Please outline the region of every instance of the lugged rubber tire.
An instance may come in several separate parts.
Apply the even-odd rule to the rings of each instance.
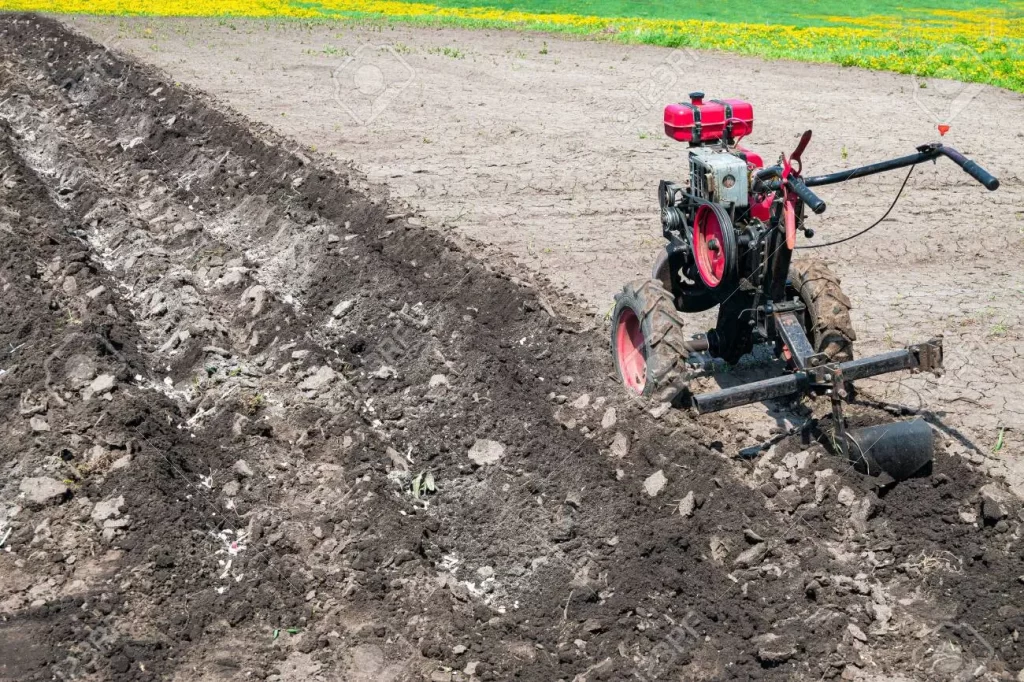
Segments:
[[[805,326],[808,337],[816,352],[825,354],[831,362],[843,362],[853,359],[853,343],[856,339],[850,316],[851,303],[840,287],[841,281],[822,261],[815,259],[801,259],[791,262],[790,273],[791,285],[807,308]]]
[[[659,389],[671,384],[683,373],[687,356],[683,317],[675,308],[672,296],[656,278],[628,283],[616,297],[611,320],[611,350],[617,374],[627,389],[638,395],[649,396]],[[631,354],[639,352],[642,356],[642,369],[636,356]],[[623,334],[628,338],[624,343]]]

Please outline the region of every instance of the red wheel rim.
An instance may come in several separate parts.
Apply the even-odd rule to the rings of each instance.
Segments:
[[[698,208],[695,218],[694,241],[695,258],[699,273],[704,283],[710,288],[715,288],[721,283],[726,265],[726,255],[724,247],[722,228],[717,217],[710,206],[703,205]]]
[[[616,332],[616,347],[619,373],[628,389],[638,394],[642,394],[646,383],[646,359],[644,353],[644,340],[640,322],[635,313],[627,307],[619,315]]]

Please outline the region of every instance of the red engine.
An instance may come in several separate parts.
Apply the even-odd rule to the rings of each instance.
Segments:
[[[669,104],[664,111],[664,119],[665,131],[668,136],[678,141],[688,142],[695,146],[724,139],[731,145],[735,139],[751,134],[753,126],[753,109],[750,103],[737,99],[711,100],[704,102],[704,92],[695,92],[690,94],[690,103]]]
[[[763,159],[756,153],[736,145],[737,140],[751,133],[753,126],[753,108],[750,103],[740,99],[704,100],[703,92],[693,92],[688,103],[669,104],[664,111],[664,122],[666,134],[673,139],[690,143],[689,163],[691,174],[689,191],[698,198],[717,202],[738,208],[749,208],[752,216],[761,220],[767,220],[771,196],[759,201],[749,194],[751,173],[763,167]]]

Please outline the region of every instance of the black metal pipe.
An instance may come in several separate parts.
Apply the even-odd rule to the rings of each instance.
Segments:
[[[800,372],[745,384],[699,395],[693,396],[693,405],[700,414],[720,411],[770,399],[782,397],[798,393],[804,389],[809,383],[809,379],[806,374]]]
[[[685,349],[689,352],[701,352],[708,351],[710,347],[710,343],[707,337],[705,337],[690,339],[684,343]]]
[[[822,214],[826,209],[826,203],[815,194],[798,177],[792,176],[787,179],[787,184],[815,214]]]
[[[803,181],[806,186],[811,187],[834,184],[858,178],[907,167],[935,159],[939,156],[943,155],[939,148],[931,146],[914,154],[855,168],[824,175],[804,177]]]
[[[805,372],[794,373],[693,396],[692,403],[699,414],[720,411],[775,398],[796,394],[812,386],[812,375]],[[838,365],[846,381],[850,381],[918,367],[917,356],[907,348],[887,352],[865,358],[843,362]]]
[[[838,183],[911,166],[936,159],[941,156],[947,157],[989,190],[994,192],[1000,185],[1000,181],[975,162],[964,156],[954,148],[945,146],[939,143],[931,143],[918,147],[917,153],[868,165],[824,175],[806,177],[802,178],[804,188],[790,186],[799,194],[801,189]],[[754,175],[753,191],[776,191],[781,183],[782,167],[772,166],[757,171]],[[824,211],[824,202],[818,208],[815,202],[802,196],[816,214]]]
[[[907,349],[900,349],[879,354],[864,358],[847,361],[839,365],[845,379],[850,381],[913,368],[917,366],[917,361],[913,354]]]
[[[991,191],[995,191],[1000,185],[1000,181],[975,162],[967,158],[958,151],[950,147],[940,146],[939,152],[954,162],[981,184]]]

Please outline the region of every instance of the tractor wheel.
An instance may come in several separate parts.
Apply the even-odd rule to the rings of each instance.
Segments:
[[[657,279],[638,281],[625,286],[622,292],[617,294],[611,321],[611,351],[618,376],[629,390],[638,395],[649,396],[658,389],[672,383],[682,371],[687,355],[682,317],[675,308],[672,296]]]
[[[804,326],[811,343],[816,352],[825,354],[831,362],[843,362],[853,359],[853,343],[856,338],[850,318],[851,301],[840,289],[840,280],[821,260],[807,259],[793,261],[790,268],[790,280],[792,289],[806,307]]]

